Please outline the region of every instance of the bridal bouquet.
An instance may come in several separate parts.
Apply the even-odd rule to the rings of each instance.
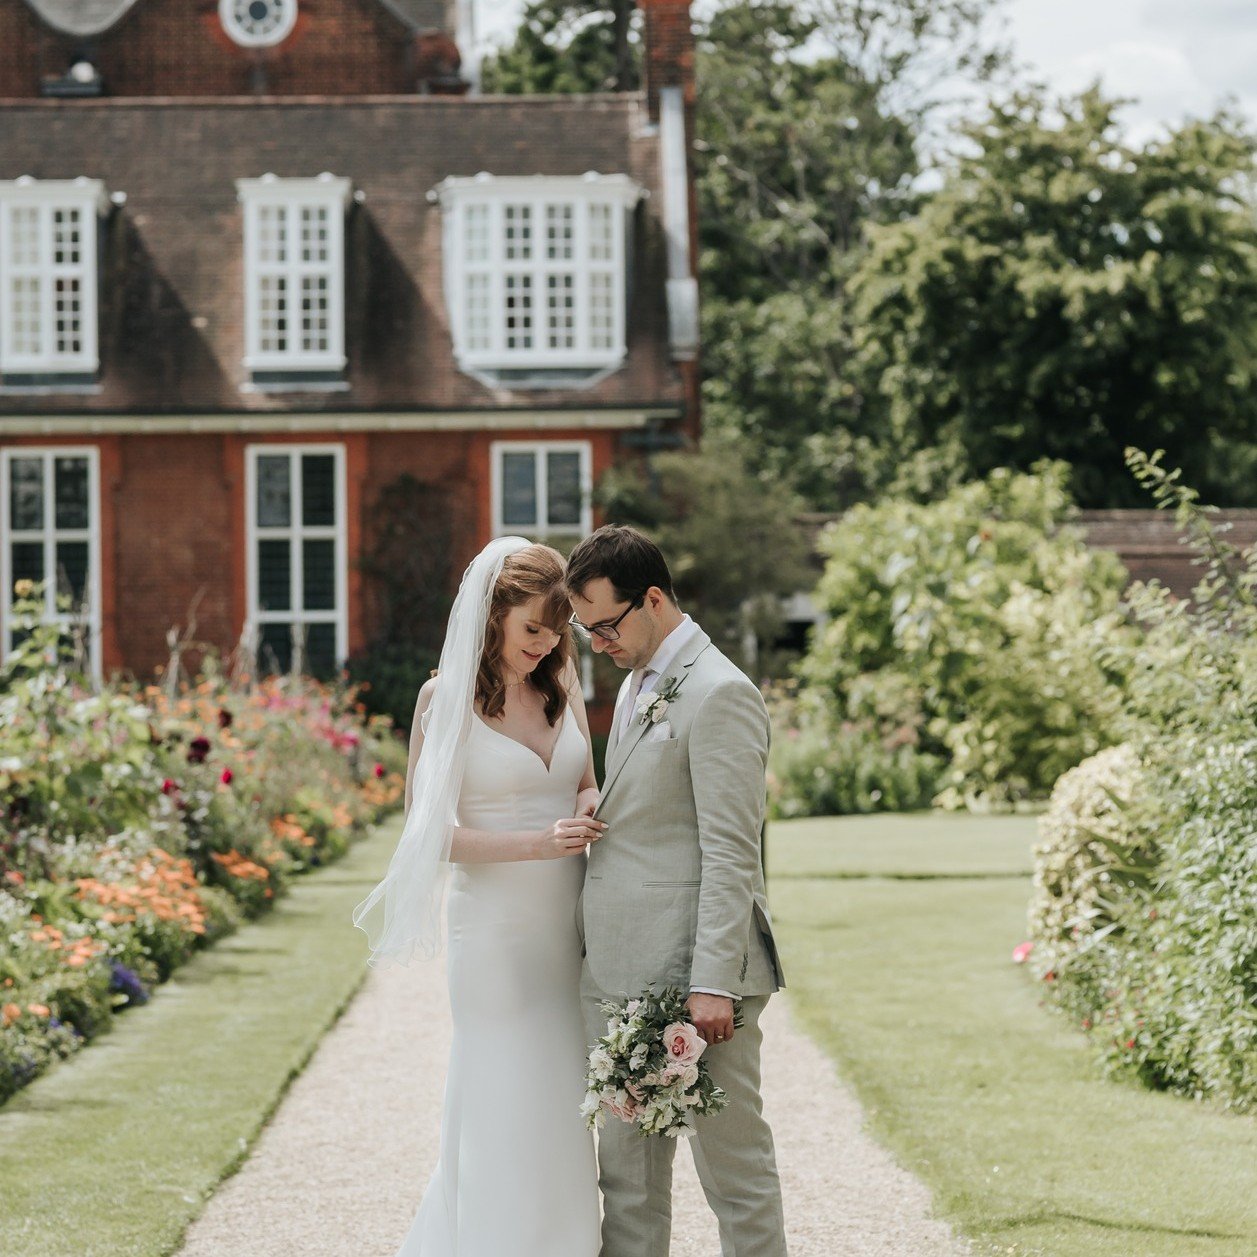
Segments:
[[[587,1095],[581,1111],[591,1129],[602,1125],[607,1115],[635,1124],[641,1135],[692,1136],[697,1118],[721,1111],[728,1103],[725,1092],[712,1081],[706,1062],[701,1059],[707,1045],[689,1019],[685,996],[675,987],[666,987],[657,996],[652,990],[624,1003],[605,1002],[599,1007],[608,1016],[607,1031],[591,1048],[586,1079]],[[740,1011],[735,1009],[735,1027],[742,1024]]]

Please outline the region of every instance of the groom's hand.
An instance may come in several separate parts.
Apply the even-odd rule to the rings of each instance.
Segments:
[[[726,1042],[734,1036],[734,1000],[724,997],[695,991],[687,999],[687,1008],[691,1019],[699,1034],[708,1044]]]

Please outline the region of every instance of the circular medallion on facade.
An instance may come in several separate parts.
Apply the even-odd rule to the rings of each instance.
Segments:
[[[236,43],[245,47],[265,47],[280,43],[292,31],[297,15],[297,0],[220,0],[219,11],[223,27]]]

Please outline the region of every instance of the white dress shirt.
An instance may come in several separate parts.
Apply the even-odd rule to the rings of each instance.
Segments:
[[[689,614],[684,614],[681,623],[665,637],[645,668],[640,687],[631,683],[625,702],[625,710],[620,717],[620,731],[621,737],[628,731],[635,714],[638,698],[641,694],[653,692],[659,680],[669,669],[679,653],[699,628]],[[737,998],[733,993],[718,989],[693,987],[691,993],[706,993],[732,999]]]

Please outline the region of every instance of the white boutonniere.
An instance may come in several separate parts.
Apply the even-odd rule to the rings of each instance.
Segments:
[[[671,702],[677,698],[681,680],[677,678],[670,678],[665,686],[657,691],[639,695],[636,702],[637,717],[640,723],[657,724],[663,720]]]

